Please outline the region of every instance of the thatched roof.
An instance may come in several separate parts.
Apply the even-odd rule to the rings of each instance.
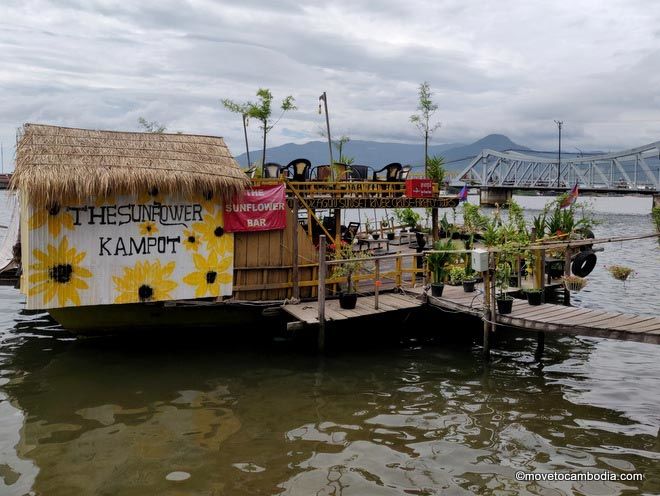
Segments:
[[[17,146],[16,168],[10,186],[27,195],[30,202],[36,205],[82,201],[91,197],[142,193],[156,188],[162,193],[178,193],[187,196],[210,192],[229,199],[249,186],[249,180],[233,158],[221,137],[129,132],[100,131],[31,124],[26,124]]]

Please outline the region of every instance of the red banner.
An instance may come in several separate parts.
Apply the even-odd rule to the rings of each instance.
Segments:
[[[428,198],[433,197],[433,180],[429,179],[410,179],[405,182],[406,190],[406,196],[410,198]]]
[[[227,232],[242,232],[274,230],[286,228],[286,211],[285,187],[283,184],[274,186],[259,186],[246,190],[242,196],[230,202],[225,205],[224,228]]]

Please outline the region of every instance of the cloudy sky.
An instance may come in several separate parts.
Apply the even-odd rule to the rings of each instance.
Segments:
[[[493,1],[447,0],[335,0],[328,2],[281,0],[141,0],[0,0],[0,137],[5,149],[5,168],[11,166],[16,129],[25,121],[100,129],[137,130],[139,116],[165,124],[168,130],[224,136],[236,156],[244,151],[240,118],[222,109],[220,99],[250,100],[259,87],[270,88],[278,101],[289,93],[295,97],[298,110],[285,116],[269,136],[269,145],[317,140],[324,117],[318,114],[318,95],[327,91],[333,131],[359,139],[416,143],[420,137],[408,121],[417,104],[419,82],[429,81],[441,124],[433,143],[470,142],[490,133],[504,133],[518,143],[541,149],[556,149],[557,136],[556,119],[563,120],[563,149],[618,150],[660,140],[660,3],[654,0]],[[250,123],[250,138],[255,149],[259,147],[257,123]]]

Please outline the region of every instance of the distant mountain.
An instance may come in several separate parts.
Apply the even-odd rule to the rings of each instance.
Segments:
[[[379,168],[391,162],[399,162],[403,164],[411,164],[416,168],[423,168],[423,144],[408,144],[355,140],[344,145],[344,155],[354,158],[354,163],[368,165]],[[483,149],[488,148],[500,151],[511,149],[522,150],[529,150],[529,148],[516,144],[507,137],[499,134],[491,134],[469,145],[454,143],[429,146],[429,155],[442,155],[449,170],[460,170]],[[267,149],[266,158],[267,162],[275,162],[285,165],[295,158],[307,158],[315,165],[326,164],[330,161],[327,141],[313,141],[300,145],[291,143]],[[250,157],[253,162],[260,159],[262,150],[250,150]],[[245,167],[247,163],[246,153],[235,156],[240,165]],[[336,151],[333,147],[333,158],[338,159]]]

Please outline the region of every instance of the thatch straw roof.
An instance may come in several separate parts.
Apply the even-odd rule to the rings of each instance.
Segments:
[[[217,137],[176,134],[100,131],[31,124],[26,124],[17,146],[16,168],[10,186],[21,191],[35,205],[61,204],[72,201],[83,201],[92,197],[126,194],[140,194],[155,188],[164,193],[176,193],[190,196],[210,192],[229,199],[249,186],[249,180],[233,158],[222,138]]]

